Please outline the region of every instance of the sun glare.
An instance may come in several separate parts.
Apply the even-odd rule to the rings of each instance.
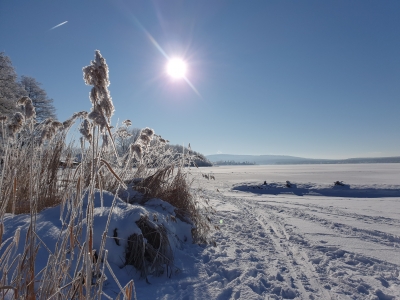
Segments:
[[[170,59],[167,65],[167,72],[171,77],[176,78],[182,78],[185,76],[186,72],[186,63],[182,60],[178,58]]]

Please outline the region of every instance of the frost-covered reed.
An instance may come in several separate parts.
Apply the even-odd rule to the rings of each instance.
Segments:
[[[193,236],[195,241],[206,242],[211,226],[209,219],[212,209],[206,202],[197,199],[183,167],[191,165],[191,155],[174,153],[167,145],[168,141],[155,134],[154,130],[147,127],[139,131],[135,139],[129,132],[130,120],[123,121],[123,126],[112,129],[111,118],[115,110],[108,88],[110,83],[108,67],[100,52],[96,51],[94,60],[82,70],[85,83],[92,86],[89,96],[92,106],[90,112],[78,112],[62,123],[50,118],[36,125],[35,118],[36,113],[30,98],[22,97],[16,104],[22,109],[10,118],[0,116],[1,127],[0,202],[0,296],[4,297],[6,291],[17,299],[99,299],[108,296],[103,292],[104,270],[109,267],[105,245],[109,224],[105,227],[100,249],[93,249],[93,224],[94,194],[96,190],[108,190],[128,202],[134,202],[127,191],[132,189],[143,193],[142,204],[151,198],[157,197],[169,202],[176,207],[177,216],[193,225]],[[58,205],[62,208],[61,214],[68,217],[61,218],[63,230],[45,268],[35,271],[36,247],[46,247],[35,233],[37,213],[46,208]],[[30,227],[26,237],[20,237],[18,230],[12,240],[2,241],[4,215],[30,213]],[[67,133],[74,124],[78,125],[82,138],[79,149],[79,161],[75,161],[77,154],[75,143],[67,141]],[[136,299],[132,280],[126,287],[120,287],[120,296],[125,299]],[[116,149],[116,140],[122,143],[127,142],[128,146],[121,151]],[[86,229],[86,239],[79,243],[77,238]],[[83,198],[87,194],[86,215],[83,215]],[[18,252],[18,243],[25,241],[22,254]],[[166,261],[158,259],[160,265]]]

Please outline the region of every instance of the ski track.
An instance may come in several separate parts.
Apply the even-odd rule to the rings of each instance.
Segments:
[[[218,217],[225,221],[220,230],[215,236],[219,244],[214,248],[206,248],[204,256],[204,266],[208,276],[209,289],[214,290],[215,299],[288,299],[303,298],[308,294],[305,285],[309,284],[308,280],[303,280],[298,276],[292,276],[297,272],[294,266],[284,258],[285,249],[280,243],[280,238],[271,234],[271,227],[258,218],[251,207],[240,204],[234,199],[222,197],[221,202],[236,206],[237,210],[231,211],[218,211]],[[221,195],[213,195],[214,199]]]
[[[207,196],[214,201],[217,211],[214,222],[218,223],[220,219],[224,221],[214,236],[218,244],[214,247],[206,247],[202,254],[202,267],[208,278],[204,287],[212,299],[370,299],[386,300],[400,297],[399,265],[394,264],[358,253],[345,250],[336,245],[330,245],[324,241],[317,243],[309,239],[294,226],[287,222],[288,218],[311,222],[332,232],[332,235],[355,238],[373,243],[395,247],[400,247],[400,237],[388,233],[360,228],[332,221],[322,216],[335,214],[356,219],[360,222],[375,222],[383,224],[400,224],[398,220],[381,217],[366,216],[354,213],[349,213],[336,208],[307,204],[302,205],[291,201],[260,200],[243,192],[233,192],[226,186],[217,192],[207,188]],[[311,208],[318,216],[310,213]]]
[[[353,218],[360,222],[360,221],[368,224],[374,224],[395,225],[400,226],[400,220],[381,216],[371,216],[354,213],[350,213],[342,209],[331,206],[328,207],[310,203],[304,204],[294,202],[282,201],[272,201],[267,201],[270,203],[285,204],[285,207],[292,206],[298,208],[305,208],[312,211],[319,211],[325,214],[329,214],[334,216],[347,217]]]
[[[315,212],[327,213],[323,209],[319,211],[315,211],[314,214],[310,214],[304,211],[306,209],[309,211],[310,206],[307,206],[303,209],[278,206],[266,204],[264,204],[264,209],[270,209],[270,210],[290,216],[308,220],[315,222],[322,226],[327,227],[339,232],[349,235],[358,237],[362,239],[377,243],[400,248],[400,236],[391,234],[383,232],[376,230],[369,230],[356,227],[348,225],[338,222],[334,222],[317,216]],[[345,214],[349,217],[359,220],[364,221],[371,218],[363,218],[356,214]],[[341,213],[330,214],[342,217]],[[381,218],[376,218],[378,224],[380,219]]]

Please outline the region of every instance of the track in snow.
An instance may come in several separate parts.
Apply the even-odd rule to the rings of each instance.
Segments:
[[[243,293],[248,285],[253,293],[247,293],[247,299],[393,299],[400,296],[399,265],[369,256],[355,248],[350,250],[325,240],[314,241],[296,225],[304,223],[322,228],[326,235],[342,241],[347,239],[359,242],[393,247],[400,246],[398,236],[376,230],[369,230],[346,224],[332,221],[332,215],[358,220],[359,224],[373,222],[384,224],[400,224],[397,220],[381,217],[374,217],[344,212],[338,209],[309,204],[302,205],[288,201],[279,202],[274,198],[250,196],[241,192],[234,193],[222,188],[220,193],[208,190],[208,195],[217,206],[218,218],[222,218],[226,221],[216,236],[219,243],[216,251],[209,257],[229,257],[227,269],[223,272],[218,271],[210,260],[209,274],[212,282],[224,279],[224,275],[234,274],[233,278],[225,275],[227,284],[220,287],[224,292],[219,299],[241,298],[246,299]],[[247,281],[251,277],[258,280]]]

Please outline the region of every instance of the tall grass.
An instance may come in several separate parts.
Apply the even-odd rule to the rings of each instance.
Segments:
[[[198,242],[207,242],[207,234],[211,228],[209,216],[213,208],[201,201],[193,191],[190,181],[184,167],[191,164],[192,156],[188,153],[178,155],[167,147],[167,141],[154,133],[153,129],[145,128],[140,131],[136,140],[122,151],[117,150],[116,139],[121,143],[130,136],[121,134],[121,128],[131,126],[128,119],[123,126],[113,130],[110,123],[114,108],[108,89],[108,67],[100,52],[96,51],[94,61],[83,69],[85,83],[92,86],[90,97],[92,105],[91,111],[76,113],[63,123],[50,119],[36,125],[34,108],[30,99],[25,97],[17,103],[22,109],[10,119],[0,116],[1,129],[0,226],[0,297],[9,296],[16,299],[97,299],[108,297],[103,290],[105,268],[114,274],[107,260],[108,253],[105,247],[109,223],[104,230],[100,249],[93,249],[93,224],[94,194],[97,189],[109,191],[124,198],[128,202],[133,202],[126,190],[136,190],[144,195],[139,202],[143,205],[149,198],[160,198],[176,207],[176,216],[193,225],[193,239]],[[63,230],[53,250],[48,249],[36,233],[38,211],[61,204]],[[5,215],[30,214],[30,226],[24,238],[18,229],[12,238],[3,241]],[[159,236],[153,238],[153,244],[164,248],[156,250],[164,256],[154,256],[155,268],[173,260],[163,229],[159,228]],[[144,260],[144,249],[134,250],[135,241],[145,238],[150,239],[147,222],[144,218],[139,222],[143,229],[142,237],[132,236],[130,242],[132,246],[127,259],[127,264],[132,262],[132,257],[138,257],[132,264],[144,271],[137,261]],[[67,135],[72,125],[80,121],[80,164],[74,164],[76,144],[67,141]],[[50,253],[47,265],[41,270],[34,270],[38,247],[45,247]],[[120,289],[120,296],[124,299],[136,299],[132,280],[123,288],[114,277]],[[83,214],[83,199],[86,192],[88,196],[86,215]],[[86,239],[82,241],[78,238],[86,227]],[[18,247],[22,241],[23,247]]]

